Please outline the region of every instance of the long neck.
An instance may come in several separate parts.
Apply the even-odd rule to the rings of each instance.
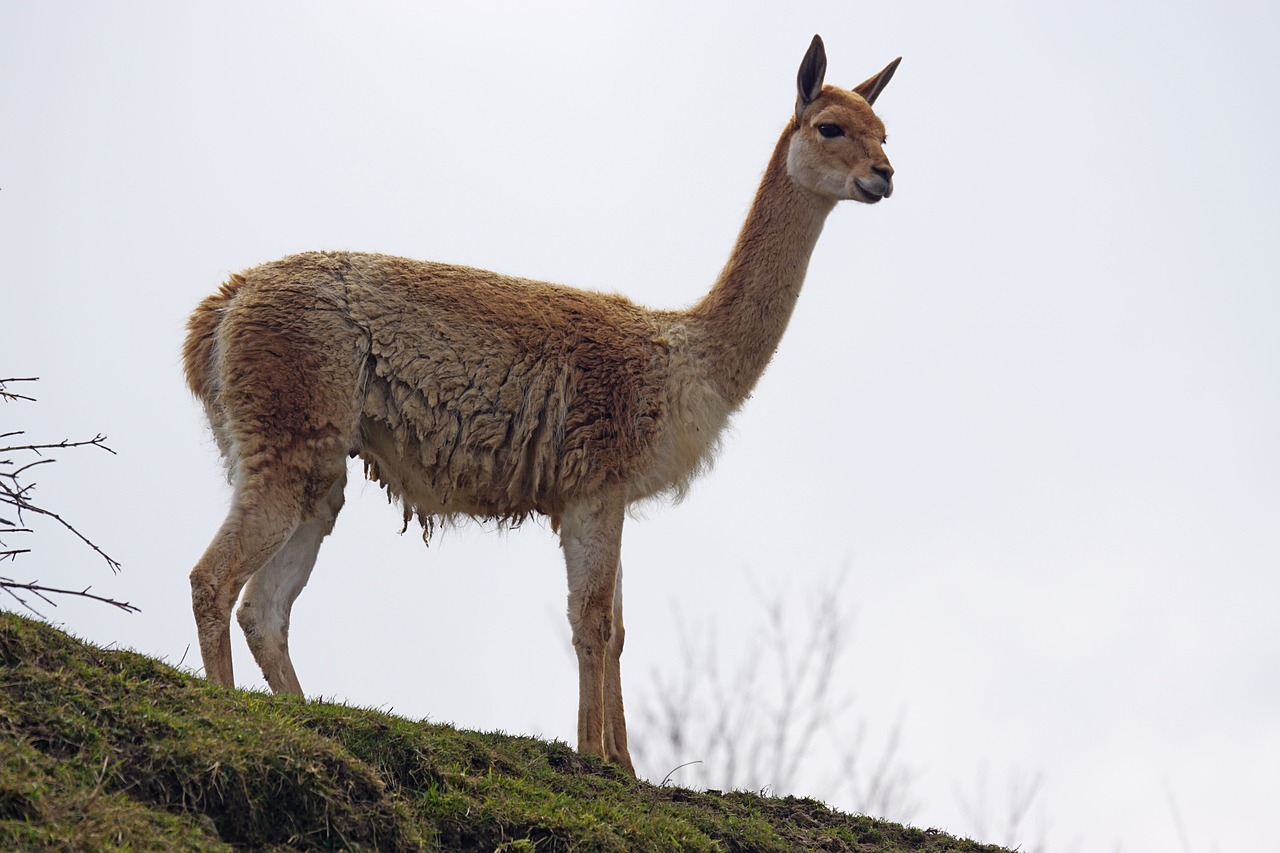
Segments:
[[[788,127],[775,149],[729,260],[709,293],[688,312],[702,359],[722,395],[735,407],[745,400],[765,369],[777,347],[793,311],[811,255],[826,218],[835,203],[797,186],[787,173],[786,164],[792,128]]]

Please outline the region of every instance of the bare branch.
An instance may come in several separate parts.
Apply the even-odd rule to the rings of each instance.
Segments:
[[[17,502],[5,500],[18,508],[20,518],[23,511],[45,516],[57,522],[105,560],[113,573],[118,573],[121,568],[121,564],[111,557],[96,544],[69,522],[53,511],[47,510],[23,500]],[[18,532],[16,528],[4,532]]]
[[[6,386],[10,383],[25,382],[33,382],[38,381],[38,377],[27,377],[25,378],[12,378],[0,379],[0,400],[8,401],[13,400],[21,400],[34,402],[34,398],[12,392],[8,390]]]
[[[74,525],[58,513],[32,501],[35,482],[23,482],[35,467],[56,461],[44,455],[49,451],[90,446],[99,448],[115,455],[115,451],[106,444],[106,435],[100,434],[86,440],[65,439],[55,443],[28,442],[22,443],[8,443],[25,435],[24,431],[16,430],[0,434],[0,440],[6,444],[0,447],[0,506],[12,506],[16,515],[0,517],[0,535],[30,534],[34,531],[26,523],[26,515],[36,515],[51,519],[77,538],[105,561],[113,573],[119,572],[121,565]],[[29,594],[52,606],[57,604],[45,594],[77,596],[109,604],[128,612],[135,612],[139,609],[130,604],[91,593],[89,586],[80,591],[45,586],[37,582],[21,582],[8,578],[0,578],[0,588],[27,609],[39,614],[21,593]],[[34,398],[11,391],[7,386],[12,383],[37,381],[36,377],[0,379],[0,400],[7,402],[19,400],[31,402]],[[30,548],[12,548],[0,539],[0,561],[15,561],[19,555],[29,553]],[[16,454],[28,454],[36,456],[35,460],[20,464],[12,457]]]
[[[28,451],[40,454],[40,451],[74,448],[86,446],[96,446],[116,456],[115,451],[104,443],[108,438],[101,433],[91,439],[74,441],[66,439],[56,443],[20,445],[5,447],[0,447],[0,453],[14,451]],[[26,434],[22,431],[17,431],[0,437],[7,437]]]
[[[40,615],[27,601],[17,594],[14,590],[20,590],[32,593],[50,605],[56,607],[57,603],[44,594],[64,595],[82,597],[114,606],[126,612],[140,612],[139,608],[127,602],[123,602],[91,593],[89,586],[82,590],[69,590],[44,586],[36,582],[18,582],[8,578],[0,577],[0,589],[2,589],[29,610]]]
[[[872,754],[866,747],[868,725],[860,720],[851,739],[847,722],[853,698],[839,693],[836,676],[848,651],[852,618],[841,592],[847,572],[840,572],[814,588],[802,601],[780,584],[762,585],[755,576],[747,576],[762,616],[738,650],[732,671],[727,675],[713,626],[691,632],[677,612],[678,639],[684,666],[678,675],[667,669],[654,676],[654,689],[639,703],[640,715],[631,737],[632,752],[652,768],[681,767],[700,761],[682,775],[694,777],[697,788],[770,790],[780,795],[797,792],[799,785],[823,783],[814,777],[817,766],[832,766],[818,751],[835,760],[835,776],[822,791],[807,791],[825,798],[842,791],[852,792],[856,808],[906,821],[915,807],[908,794],[915,775],[900,762],[901,723],[895,725],[884,748]]]

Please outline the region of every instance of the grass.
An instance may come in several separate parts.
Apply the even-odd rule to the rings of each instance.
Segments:
[[[658,787],[627,777],[613,767],[579,755],[564,744],[411,721],[376,711],[219,688],[141,654],[95,648],[38,621],[0,612],[0,849],[133,850],[262,850],[743,851],[1000,851],[995,847],[833,810],[814,800]]]

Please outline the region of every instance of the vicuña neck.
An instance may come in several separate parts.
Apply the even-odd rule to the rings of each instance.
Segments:
[[[711,291],[690,310],[690,320],[698,336],[699,349],[713,381],[727,401],[735,407],[745,401],[771,359],[792,314],[814,246],[834,203],[796,185],[787,173],[786,163],[792,129],[788,127],[775,149],[731,255]]]

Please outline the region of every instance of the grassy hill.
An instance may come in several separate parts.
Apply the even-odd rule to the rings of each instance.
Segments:
[[[0,612],[0,849],[140,850],[315,849],[575,851],[1000,851],[943,834],[835,812],[815,801],[659,787],[636,781],[557,742],[456,730],[451,726],[414,722],[376,711],[214,687],[142,654],[94,648],[40,622]]]

